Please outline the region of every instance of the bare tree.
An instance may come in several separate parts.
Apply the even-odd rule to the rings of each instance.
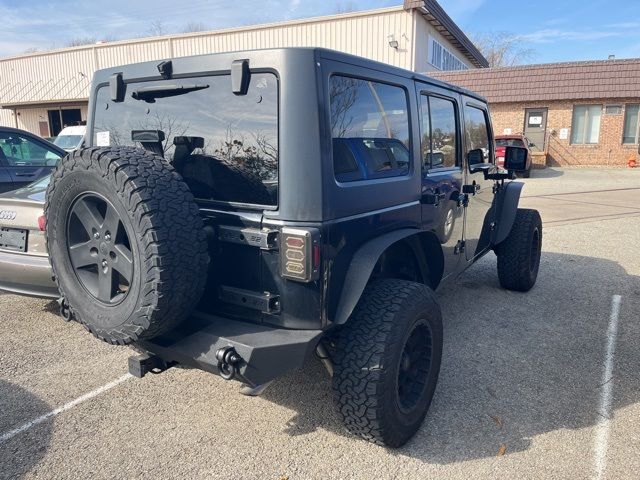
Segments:
[[[507,67],[525,63],[535,55],[535,50],[524,46],[521,37],[508,32],[493,32],[491,33],[479,33],[471,35],[472,41],[488,61],[490,67]]]
[[[41,50],[37,47],[29,47],[22,52],[25,54],[35,53],[39,51]]]
[[[65,43],[66,48],[67,47],[73,47],[86,45],[95,44],[97,41],[96,37],[77,37],[72,39]]]
[[[206,24],[199,22],[188,22],[181,31],[183,32],[181,33],[191,33],[204,31],[209,30],[209,28]]]
[[[159,20],[155,20],[151,22],[149,26],[148,31],[151,36],[162,36],[168,34],[169,32],[168,30],[162,21]]]
[[[334,77],[331,83],[331,87],[329,92],[331,111],[331,124],[334,137],[344,137],[349,130],[353,121],[353,114],[351,110],[357,99],[358,95],[358,80],[346,77]]]

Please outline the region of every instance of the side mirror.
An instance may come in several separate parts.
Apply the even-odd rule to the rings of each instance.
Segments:
[[[491,167],[491,164],[485,163],[485,155],[483,149],[475,149],[467,152],[467,162],[470,173],[474,173],[482,171],[487,169]]]
[[[515,147],[509,146],[505,147],[504,168],[509,171],[527,171],[527,166],[526,164],[527,160],[527,149],[523,147]]]

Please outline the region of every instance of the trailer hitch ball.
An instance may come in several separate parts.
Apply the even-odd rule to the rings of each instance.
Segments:
[[[220,376],[226,380],[231,380],[237,376],[239,364],[242,360],[242,358],[236,351],[234,347],[228,346],[217,350],[215,355]]]

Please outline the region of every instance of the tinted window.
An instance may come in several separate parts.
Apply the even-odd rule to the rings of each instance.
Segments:
[[[457,125],[455,103],[451,100],[438,97],[422,95],[421,103],[422,143],[421,143],[423,163],[425,168],[452,167],[459,166],[457,150]]]
[[[45,144],[34,141],[21,135],[7,132],[0,132],[0,144],[1,154],[4,158],[9,166],[19,167],[22,166],[27,167],[54,166],[61,157],[61,156],[46,147]]]
[[[515,147],[525,147],[525,145],[523,141],[519,139],[504,139],[496,138],[495,141],[495,145],[498,147],[514,146]]]
[[[333,76],[330,80],[330,101],[334,170],[338,181],[350,181],[367,178],[378,178],[403,175],[409,172],[409,127],[407,98],[405,92],[402,88],[381,83],[341,76]]]
[[[142,145],[132,141],[132,130],[148,130],[161,131],[164,138],[161,145],[165,158],[173,162],[197,198],[217,201],[275,205],[277,201],[278,174],[278,82],[275,75],[267,73],[252,73],[247,95],[233,95],[230,75],[225,75],[128,84],[125,101],[120,103],[111,102],[109,86],[101,87],[97,94],[93,143],[99,146]],[[166,87],[165,94],[149,97],[149,87]]]
[[[466,105],[465,110],[465,131],[467,142],[467,152],[478,149],[482,150],[485,163],[490,162],[490,146],[488,124],[486,115],[484,110]]]

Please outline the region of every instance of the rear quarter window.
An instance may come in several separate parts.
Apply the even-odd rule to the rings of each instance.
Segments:
[[[409,146],[409,125],[407,95],[403,88],[384,83],[337,75],[333,75],[329,81],[329,90],[334,172],[336,179],[341,182],[407,175],[410,163]]]

